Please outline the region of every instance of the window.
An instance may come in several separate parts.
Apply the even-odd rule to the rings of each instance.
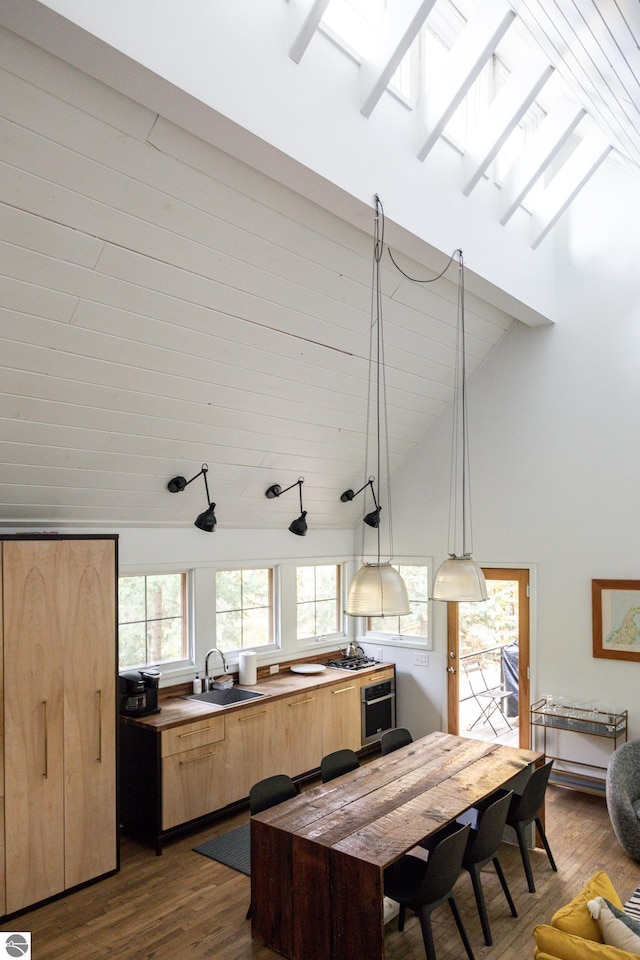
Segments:
[[[389,634],[406,637],[418,637],[426,640],[429,635],[428,609],[430,576],[428,565],[424,564],[415,565],[403,564],[398,564],[397,568],[406,585],[411,609],[410,614],[400,617],[382,617],[368,618],[368,632]]]
[[[273,569],[252,569],[220,570],[216,572],[216,646],[225,653],[249,648],[262,647],[273,643]]]
[[[126,576],[119,578],[119,669],[180,661],[187,658],[188,652],[186,622],[186,573]]]
[[[296,567],[297,640],[304,640],[340,633],[342,628],[340,608],[341,586],[340,565],[331,565],[303,566]]]

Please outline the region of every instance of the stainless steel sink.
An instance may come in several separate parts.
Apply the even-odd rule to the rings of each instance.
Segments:
[[[185,699],[191,699],[197,701],[219,705],[229,705],[245,701],[263,697],[265,694],[232,687],[225,689],[216,689],[197,694],[186,695]]]

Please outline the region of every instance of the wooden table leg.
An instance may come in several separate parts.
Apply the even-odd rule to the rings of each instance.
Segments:
[[[251,818],[251,909],[252,937],[264,945],[287,957],[294,957],[293,936],[293,907],[292,834]]]
[[[330,853],[329,848],[309,840],[294,836],[293,843],[293,932],[294,946],[293,957],[297,960],[328,960],[331,955],[331,920]]]
[[[330,960],[352,960],[363,957],[367,960],[384,960],[383,873],[379,867],[332,849],[331,858],[332,947]]]

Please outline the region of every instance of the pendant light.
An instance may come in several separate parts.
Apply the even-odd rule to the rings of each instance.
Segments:
[[[484,575],[480,567],[472,558],[472,539],[466,369],[465,321],[464,304],[464,264],[462,250],[457,250],[459,265],[458,275],[456,368],[451,457],[449,521],[449,558],[442,563],[435,575],[433,589],[433,599],[447,601],[466,602],[487,600],[487,589]]]
[[[391,566],[390,560],[381,561],[382,509],[375,494],[375,477],[371,476],[356,494],[349,489],[340,497],[343,502],[348,502],[368,487],[372,495],[375,510],[366,513],[366,499],[363,498],[362,552],[365,556],[365,532],[367,527],[375,529],[377,541],[377,563],[365,562],[351,582],[345,614],[358,617],[379,617],[407,615],[411,612],[405,583],[397,570]],[[369,378],[365,461],[368,461],[371,412],[375,409],[375,455],[377,463],[378,492],[382,473],[382,442],[384,437],[384,446],[387,494],[386,522],[388,530],[390,551],[393,552],[391,512],[391,492],[386,405],[386,392],[380,263],[384,247],[384,213],[380,198],[375,195],[374,242],[369,359]],[[366,472],[369,465],[365,462]]]

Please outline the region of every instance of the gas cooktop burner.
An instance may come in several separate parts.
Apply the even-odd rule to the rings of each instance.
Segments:
[[[326,666],[343,669],[352,670],[359,670],[376,664],[381,662],[371,657],[358,655],[356,656],[344,657],[328,661]]]

